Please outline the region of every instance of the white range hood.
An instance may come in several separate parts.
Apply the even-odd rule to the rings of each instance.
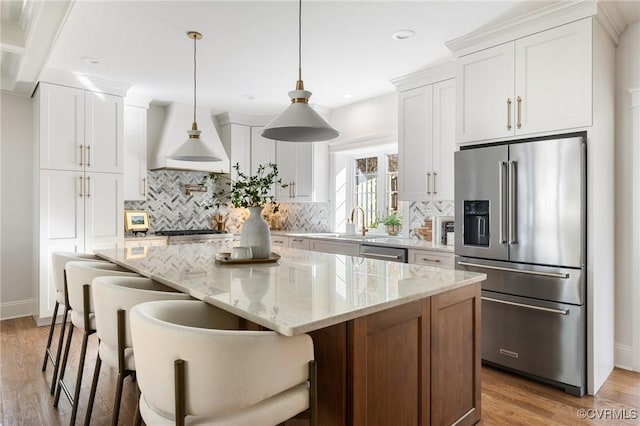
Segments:
[[[188,139],[187,131],[191,129],[193,118],[193,105],[174,103],[166,106],[166,117],[158,144],[151,148],[149,170],[165,169],[203,171],[221,173],[230,173],[230,160],[221,142],[212,120],[210,113],[206,108],[197,108],[196,115],[198,127],[202,131],[201,139],[210,146],[213,151],[223,161],[211,162],[196,162],[175,160],[168,158],[178,147]]]

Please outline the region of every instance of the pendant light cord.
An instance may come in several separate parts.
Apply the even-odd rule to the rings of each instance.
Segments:
[[[301,34],[302,18],[301,20],[302,14],[301,8],[302,6],[302,0],[299,0],[299,23],[298,40],[299,44],[298,48],[299,64],[299,71],[298,80],[300,81],[302,80],[301,75]]]
[[[196,56],[197,50],[196,44],[197,42],[197,36],[195,35],[193,36],[194,44],[194,59],[193,57],[194,65],[194,71],[193,69],[194,77],[194,113],[193,122],[195,125],[196,121],[196,108],[197,78],[196,72],[197,64],[196,60],[197,54]]]

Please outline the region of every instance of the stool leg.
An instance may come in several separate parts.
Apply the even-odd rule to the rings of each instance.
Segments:
[[[60,333],[54,366],[54,368],[50,393],[52,395],[54,394],[55,388],[57,381],[57,377],[60,365],[59,364],[61,357],[62,350],[64,341],[64,335],[66,328],[66,323],[68,315],[69,310],[68,306],[65,306],[64,311],[63,318],[61,326]]]
[[[53,406],[56,408],[58,407],[59,400],[62,388],[62,384],[65,372],[68,359],[69,352],[74,329],[73,323],[71,323],[69,329],[67,340],[65,347],[57,385]]]
[[[99,378],[100,370],[102,361],[101,360],[99,353],[97,355],[94,371],[91,389],[89,398],[87,406],[87,411],[85,417],[85,426],[90,425],[91,416],[94,403],[97,386]]]
[[[111,426],[117,426],[121,402],[123,387],[124,378],[127,376],[119,371],[117,379],[117,383],[114,401]]]
[[[50,356],[50,348],[54,332],[56,319],[59,306],[59,302],[56,300],[55,304],[51,323],[47,342],[45,350],[44,358],[42,368],[43,373],[46,370],[47,362]],[[55,374],[53,380],[51,381],[55,382]]]
[[[85,329],[83,336],[83,338],[81,350],[77,376],[76,383],[73,400],[72,401],[72,409],[70,419],[70,425],[74,426],[76,420],[79,402],[79,395],[81,387],[87,346],[90,333]]]
[[[141,392],[139,387],[136,383],[136,390],[137,398],[136,409],[133,422],[134,426],[141,426],[142,422],[142,420],[140,412],[140,400]],[[135,378],[135,373],[134,376]]]

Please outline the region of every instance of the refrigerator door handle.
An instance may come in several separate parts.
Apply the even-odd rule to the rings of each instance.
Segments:
[[[563,279],[569,279],[571,274],[567,273],[560,273],[546,272],[526,270],[496,266],[479,264],[470,262],[458,261],[458,265],[475,267],[479,268],[490,269],[509,272],[519,273],[549,277]]]
[[[505,238],[505,228],[504,213],[505,209],[504,200],[505,182],[504,177],[504,170],[506,162],[502,161],[498,162],[499,174],[499,243],[504,244],[507,242]]]
[[[508,187],[509,191],[508,196],[508,234],[509,244],[517,244],[516,233],[517,235],[516,212],[517,193],[516,188],[516,161],[509,161],[508,180]]]
[[[562,310],[542,307],[503,300],[482,296],[481,299],[492,302],[504,304],[519,307],[547,312],[563,315],[568,315],[569,311],[567,310]]]

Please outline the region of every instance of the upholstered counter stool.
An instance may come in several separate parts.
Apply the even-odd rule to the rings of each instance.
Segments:
[[[43,360],[42,371],[46,371],[47,364],[50,361],[54,368],[52,376],[50,392],[53,396],[56,386],[59,367],[59,362],[61,356],[69,308],[66,292],[66,281],[65,266],[68,261],[99,261],[98,257],[92,254],[88,254],[69,252],[53,252],[51,265],[52,269],[52,277],[56,292],[55,297],[56,299],[51,323]],[[56,351],[54,356],[51,350],[52,339],[54,334],[58,312],[60,305],[64,306],[63,318],[61,323]]]
[[[94,305],[91,295],[91,283],[95,277],[108,275],[135,277],[140,275],[108,262],[73,261],[66,264],[67,287],[67,293],[71,316],[71,322],[66,341],[53,405],[57,408],[62,391],[73,406],[70,417],[70,425],[75,425],[78,407],[78,402],[81,385],[88,341],[89,336],[96,331],[94,311]],[[68,387],[64,381],[64,377],[72,339],[74,326],[80,328],[83,332],[83,337],[74,394],[72,396]]]
[[[153,426],[196,424],[219,425],[277,425],[311,407],[311,424],[316,426],[316,374],[312,339],[307,335],[288,337],[269,331],[220,330],[218,325],[222,311],[201,301],[158,301],[139,304],[131,309],[130,318],[138,384],[141,391],[139,406],[145,423]]]
[[[157,300],[189,300],[191,296],[176,291],[150,279],[142,277],[108,276],[95,277],[92,283],[92,294],[95,306],[95,318],[99,347],[84,425],[89,425],[102,362],[118,371],[111,425],[118,425],[118,420],[124,379],[136,371],[128,315],[130,309],[140,303]]]

